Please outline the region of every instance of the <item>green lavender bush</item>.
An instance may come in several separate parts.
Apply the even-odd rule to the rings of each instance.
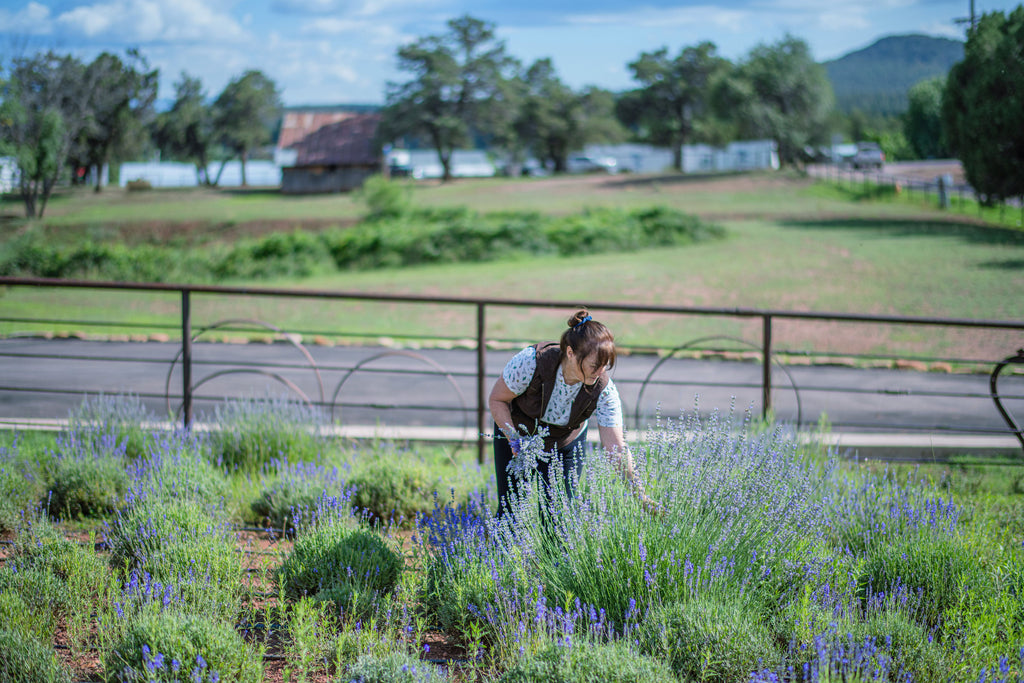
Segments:
[[[203,616],[178,614],[172,611],[161,614],[146,614],[133,621],[125,634],[104,656],[104,669],[107,681],[111,683],[127,680],[141,680],[158,682],[195,681],[215,681],[239,683],[257,683],[263,679],[261,654],[252,650],[230,624]]]

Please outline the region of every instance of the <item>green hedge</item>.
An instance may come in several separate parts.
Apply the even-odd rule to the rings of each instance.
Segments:
[[[190,249],[171,245],[147,244],[134,246],[86,239],[76,244],[55,244],[40,231],[26,231],[0,246],[0,275],[161,282],[217,282],[235,279],[251,280],[278,277],[303,277],[340,270],[365,269],[435,263],[476,262],[526,256],[553,255],[563,256],[683,245],[724,238],[724,229],[673,209],[658,207],[630,210],[603,207],[568,216],[548,216],[533,212],[500,212],[480,214],[461,207],[412,211],[371,219],[351,228],[335,228],[317,233],[298,230],[244,239],[229,245],[209,245]]]

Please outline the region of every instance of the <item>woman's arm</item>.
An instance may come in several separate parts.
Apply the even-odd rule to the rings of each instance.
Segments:
[[[489,408],[493,419],[507,438],[511,441],[517,438],[518,434],[512,422],[510,403],[518,395],[508,388],[503,378],[499,377],[493,386],[488,401]]]
[[[634,463],[628,447],[625,442],[622,426],[607,427],[599,425],[599,431],[602,448],[609,461],[616,467],[626,480],[639,486],[639,482],[636,478]]]
[[[627,444],[625,443],[623,430],[621,426],[607,427],[598,425],[602,449],[609,460],[618,470],[628,484],[632,485],[637,496],[642,505],[648,512],[658,515],[663,514],[658,505],[645,494],[642,480],[637,476],[633,459]]]

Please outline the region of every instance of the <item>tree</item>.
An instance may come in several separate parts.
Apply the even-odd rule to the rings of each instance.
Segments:
[[[129,61],[125,63],[115,55],[103,53],[85,68],[85,79],[89,86],[88,111],[86,124],[83,128],[80,149],[84,156],[85,165],[101,168],[113,160],[128,158],[138,153],[145,141],[148,120],[152,117],[158,84],[158,69],[149,70],[146,60],[134,49],[128,52]],[[100,177],[97,173],[96,192],[101,190]]]
[[[676,58],[670,58],[666,47],[651,53],[641,53],[640,57],[629,65],[635,79],[643,87],[626,95],[619,106],[620,117],[627,125],[638,126],[651,143],[670,146],[673,153],[673,168],[682,171],[682,147],[703,135],[711,127],[715,114],[713,106],[713,91],[717,81],[731,68],[728,60],[717,56],[717,48],[712,42],[703,42],[696,46],[683,48]]]
[[[381,125],[381,139],[394,139],[405,136],[425,136],[437,152],[443,168],[443,181],[451,180],[451,156],[456,148],[469,143],[472,135],[500,136],[503,132],[495,122],[504,120],[503,113],[509,110],[503,102],[512,91],[505,88],[506,74],[516,63],[506,55],[504,44],[495,39],[493,25],[466,15],[448,22],[448,30],[444,35],[426,36],[398,50],[399,70],[413,74],[412,80],[402,84],[389,83]]]
[[[945,81],[944,77],[934,77],[920,82],[911,87],[908,93],[908,108],[903,118],[903,130],[908,142],[916,156],[921,159],[945,157],[949,154],[943,137],[942,122],[942,103]]]
[[[47,52],[13,60],[11,70],[0,107],[0,133],[13,151],[18,163],[20,179],[19,188],[28,218],[42,217],[53,188],[63,172],[75,141],[79,140],[88,121],[88,97],[89,85],[85,77],[85,67],[77,58]]]
[[[962,162],[966,177],[984,203],[1004,202],[1007,198],[1024,196],[1024,110],[1024,6],[1019,6],[1008,15],[1001,12],[985,13],[969,32],[963,60],[954,65],[949,74],[943,96],[942,115],[944,127],[951,150]]]
[[[217,184],[210,177],[207,171],[210,160],[210,150],[215,142],[216,135],[212,109],[207,103],[201,80],[182,72],[180,79],[175,85],[175,101],[171,108],[158,116],[154,128],[154,138],[161,152],[170,158],[193,162],[196,169],[197,181],[205,185]]]
[[[546,58],[535,61],[523,75],[524,92],[515,126],[518,137],[537,159],[544,163],[551,162],[556,172],[564,172],[569,152],[583,145],[582,100],[558,78],[551,60]]]
[[[732,83],[733,89],[731,100],[737,106],[741,135],[748,137],[767,137],[776,141],[780,160],[784,163],[795,163],[801,159],[806,145],[824,143],[828,135],[827,120],[834,100],[831,86],[824,68],[812,59],[808,45],[803,40],[787,35],[776,44],[756,46],[738,69],[738,79]]]
[[[214,103],[214,119],[220,142],[234,152],[241,160],[242,186],[246,186],[246,165],[251,151],[271,141],[272,128],[280,114],[281,102],[275,83],[259,70],[248,70],[240,77],[230,81]]]

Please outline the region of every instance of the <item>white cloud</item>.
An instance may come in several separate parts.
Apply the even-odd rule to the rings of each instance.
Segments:
[[[750,12],[745,10],[726,9],[708,5],[702,6],[656,9],[648,8],[619,12],[570,15],[566,17],[568,23],[582,25],[612,25],[647,28],[688,27],[704,27],[711,26],[722,29],[739,30],[749,26]]]
[[[30,2],[16,13],[0,9],[0,26],[4,27],[3,32],[8,34],[47,35],[52,32],[52,22],[49,8],[36,2]]]
[[[58,16],[55,21],[65,32],[91,39],[115,39],[137,44],[160,42],[234,41],[245,37],[245,32],[231,15],[200,0],[111,0],[77,7]]]
[[[964,40],[965,36],[965,30],[963,26],[958,26],[951,22],[946,22],[936,21],[919,27],[920,31],[925,34],[945,37],[960,40]]]

